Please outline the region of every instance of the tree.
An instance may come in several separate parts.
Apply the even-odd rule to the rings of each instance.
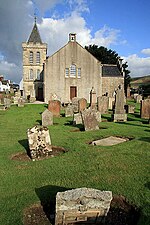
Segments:
[[[122,68],[120,67],[119,60],[120,56],[119,58],[119,54],[112,50],[102,46],[98,47],[97,45],[88,45],[90,46],[85,46],[85,49],[88,51],[103,64],[113,64],[117,65],[121,73],[124,72],[124,87],[126,95],[127,93],[127,87],[129,86],[131,78],[129,74],[130,74],[130,71],[126,68],[128,68],[127,62],[126,62],[122,64]]]

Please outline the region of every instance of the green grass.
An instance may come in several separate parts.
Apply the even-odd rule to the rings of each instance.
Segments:
[[[128,121],[125,123],[101,122],[100,126],[108,129],[101,129],[97,131],[81,132],[70,132],[76,128],[70,125],[71,118],[67,118],[63,117],[54,119],[54,125],[49,127],[52,143],[54,145],[63,147],[69,151],[61,156],[33,162],[17,161],[11,160],[11,156],[19,152],[25,152],[27,145],[27,129],[41,122],[41,113],[46,109],[46,105],[35,105],[27,104],[23,109],[13,105],[8,111],[0,111],[0,183],[1,187],[0,196],[0,203],[1,207],[0,212],[0,225],[21,225],[23,220],[23,209],[35,203],[48,200],[55,195],[57,191],[80,187],[87,187],[96,188],[102,190],[110,190],[115,194],[119,194],[123,195],[129,200],[141,208],[141,217],[138,225],[150,225],[149,215],[150,193],[149,159],[150,153],[150,127],[146,120],[142,120],[139,115],[139,104],[136,104],[136,113],[128,116]],[[93,140],[99,138],[110,136],[111,135],[117,135],[135,138],[133,140],[113,146],[106,147],[94,146],[87,144]],[[102,116],[110,120],[110,114]]]

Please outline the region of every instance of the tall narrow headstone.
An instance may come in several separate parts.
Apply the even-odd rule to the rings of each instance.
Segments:
[[[127,114],[125,112],[125,107],[124,109],[125,102],[125,98],[124,89],[121,87],[119,87],[116,93],[115,100],[115,108],[113,118],[114,122],[121,121],[119,122],[123,121],[127,121]]]
[[[100,96],[97,98],[98,110],[101,114],[107,114],[108,113],[109,103],[109,98],[106,96]]]
[[[97,97],[96,92],[94,88],[93,86],[90,92],[90,106],[92,109],[96,109],[97,107]]]
[[[72,100],[72,104],[74,113],[78,113],[79,111],[79,102],[80,98],[76,97],[75,96]]]
[[[141,103],[141,107],[140,112],[141,118],[148,119],[150,119],[150,99],[144,99],[146,100],[142,100]]]

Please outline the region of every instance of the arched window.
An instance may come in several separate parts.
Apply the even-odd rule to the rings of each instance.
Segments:
[[[29,63],[33,63],[33,53],[34,52],[30,51],[29,58]]]
[[[40,64],[40,52],[37,52],[36,55],[36,63],[39,64]]]
[[[40,80],[40,71],[41,70],[37,69],[37,80]]]
[[[29,72],[29,79],[32,80],[33,80],[33,69],[30,69]]]
[[[76,65],[72,64],[70,67],[70,77],[76,77]]]

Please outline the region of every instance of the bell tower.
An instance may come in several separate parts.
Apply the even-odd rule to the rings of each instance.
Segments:
[[[37,26],[36,17],[35,18],[34,25],[31,33],[27,42],[23,42],[22,44],[23,56],[23,93],[25,98],[30,99],[30,101],[41,100],[43,99],[43,64],[46,59],[47,51],[47,44],[42,42],[39,31]]]

